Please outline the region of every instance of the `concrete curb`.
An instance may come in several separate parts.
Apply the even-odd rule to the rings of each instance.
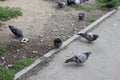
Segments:
[[[19,72],[15,74],[14,80],[18,79],[20,77],[26,73],[39,64],[47,58],[48,58],[62,49],[73,41],[79,37],[79,35],[76,35],[76,34],[70,38],[63,43],[62,47],[58,49],[54,49],[44,55],[38,59],[33,63],[29,66],[25,68]],[[84,29],[77,33],[81,33],[82,32],[83,33],[88,31],[96,27],[96,25],[97,25],[108,17],[110,16],[118,10],[113,10],[104,15],[100,18],[94,22],[92,23]]]

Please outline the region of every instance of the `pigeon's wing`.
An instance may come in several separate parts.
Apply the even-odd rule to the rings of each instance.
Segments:
[[[88,59],[86,55],[82,54],[77,56],[79,61],[79,62],[83,63],[84,62]]]
[[[90,41],[94,40],[93,39],[93,34],[92,33],[88,33],[86,36],[86,39]]]
[[[19,36],[23,37],[23,32],[21,30],[17,29],[16,30],[16,34]]]

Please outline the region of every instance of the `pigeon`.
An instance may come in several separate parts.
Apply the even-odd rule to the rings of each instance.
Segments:
[[[79,5],[81,2],[81,0],[75,0],[74,3],[75,5]]]
[[[72,57],[66,60],[65,63],[73,62],[78,63],[83,63],[87,61],[89,56],[89,55],[93,54],[90,52],[86,52],[84,53],[83,53],[79,55],[75,55]]]
[[[60,38],[56,38],[54,41],[54,47],[56,48],[60,48],[62,45],[62,40]]]
[[[13,26],[10,25],[8,26],[12,33],[17,37],[23,37],[23,33],[20,29],[16,28]]]
[[[74,5],[74,1],[76,0],[67,0],[67,5]]]
[[[118,1],[119,0],[116,0],[112,2],[101,7],[105,7],[109,9],[113,8],[117,5]]]
[[[84,38],[89,42],[95,41],[99,36],[97,34],[89,33],[79,33],[76,35],[79,35],[83,37]]]
[[[57,4],[58,8],[62,8],[66,6],[66,3],[64,2],[59,2],[57,3],[58,5]]]
[[[85,14],[84,13],[80,13],[78,14],[79,20],[83,20],[85,16]]]
[[[67,4],[70,5],[78,5],[83,1],[81,0],[67,0]]]

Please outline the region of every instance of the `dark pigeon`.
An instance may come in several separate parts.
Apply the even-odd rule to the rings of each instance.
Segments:
[[[20,29],[16,28],[13,26],[10,25],[8,26],[12,33],[17,37],[23,37],[23,33]]]
[[[67,0],[67,5],[74,5],[75,4],[75,0]]]
[[[83,53],[79,55],[74,55],[73,57],[66,60],[65,63],[73,62],[78,63],[83,63],[87,61],[89,57],[89,55],[93,54],[90,52],[85,52],[87,53]]]
[[[79,20],[83,20],[85,17],[85,13],[80,13],[78,14]]]
[[[62,45],[62,40],[60,38],[56,38],[54,41],[54,47],[56,48],[60,48]]]
[[[97,34],[89,33],[81,33],[77,34],[84,38],[89,42],[95,41],[99,36]]]
[[[107,4],[104,6],[103,7],[110,9],[115,7],[117,5],[118,1],[119,0],[116,0],[112,2]]]
[[[66,3],[64,2],[58,2],[57,4],[58,8],[64,8],[66,5]]]

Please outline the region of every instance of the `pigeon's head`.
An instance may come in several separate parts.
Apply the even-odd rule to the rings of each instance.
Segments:
[[[57,38],[53,41],[56,42],[62,42],[60,38]]]
[[[11,25],[7,26],[10,28],[15,28]]]
[[[85,15],[85,13],[80,13],[78,14],[80,17],[84,17]]]
[[[90,54],[91,56],[92,52],[85,52],[87,53],[82,53],[85,54],[88,58]]]
[[[78,35],[82,36],[86,35],[83,33],[78,33]]]

